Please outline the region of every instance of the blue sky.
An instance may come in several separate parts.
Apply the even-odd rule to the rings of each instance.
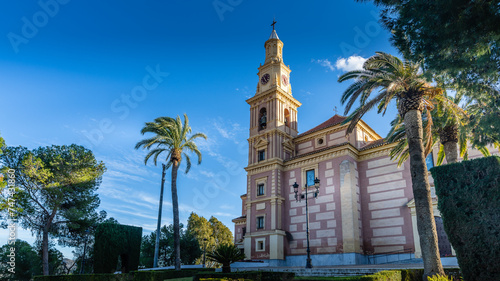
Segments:
[[[0,85],[1,89],[0,134],[10,146],[22,145],[31,149],[54,144],[81,144],[92,150],[108,169],[99,190],[102,209],[121,223],[142,226],[144,235],[155,229],[157,215],[161,167],[142,163],[146,152],[134,149],[135,143],[142,139],[140,131],[144,124],[160,116],[188,115],[194,132],[204,132],[209,140],[198,143],[203,155],[203,164],[193,166],[188,175],[180,174],[178,180],[181,223],[185,223],[191,211],[208,218],[213,215],[233,230],[232,219],[241,214],[240,196],[246,189],[247,142],[249,127],[249,107],[244,100],[254,95],[258,80],[256,72],[265,55],[264,44],[272,30],[270,24],[275,16],[277,33],[284,44],[284,61],[292,70],[290,81],[294,97],[303,104],[298,113],[299,131],[303,132],[333,116],[335,107],[343,114],[340,97],[347,84],[338,84],[338,75],[359,65],[377,50],[398,54],[388,41],[389,33],[378,24],[378,9],[372,5],[349,0],[335,1],[262,1],[236,0],[194,1],[82,1],[54,0],[28,1],[0,1],[2,18],[0,48]],[[372,112],[363,119],[383,137],[389,131],[388,123],[396,113],[392,109],[384,119]],[[172,213],[168,173],[162,224],[171,224]],[[29,231],[19,230],[19,238],[32,242]],[[0,231],[0,244],[7,243],[7,231]],[[62,253],[71,258],[71,248],[64,248]]]

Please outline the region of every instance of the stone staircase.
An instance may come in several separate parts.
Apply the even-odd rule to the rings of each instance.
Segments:
[[[259,268],[255,267],[253,268],[232,268],[232,272],[245,271],[254,271],[259,270],[263,271],[284,272],[294,272],[298,276],[307,276],[322,277],[337,276],[341,277],[346,276],[354,276],[367,275],[375,273],[386,269],[381,268],[315,268],[309,269],[301,268],[279,267],[273,267],[275,268],[267,267]]]

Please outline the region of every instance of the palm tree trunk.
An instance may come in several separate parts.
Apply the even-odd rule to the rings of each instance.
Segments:
[[[166,166],[165,164],[162,164],[162,172],[161,189],[159,203],[159,208],[157,225],[156,238],[155,244],[154,261],[153,268],[159,267],[158,266],[159,246],[160,242],[160,238],[161,232],[160,234],[161,222],[162,208],[163,202],[164,184],[165,180]]]
[[[410,167],[413,191],[416,208],[417,221],[417,225],[424,264],[424,275],[423,280],[427,280],[427,276],[444,275],[444,271],[441,262],[440,258],[436,228],[433,213],[433,209],[427,170],[422,139],[423,139],[422,119],[420,111],[414,109],[407,112],[404,117],[410,157]]]
[[[447,164],[456,163],[458,160],[458,144],[457,142],[449,141],[450,142],[443,143],[444,153],[445,151],[445,156],[447,163]]]
[[[439,137],[443,146],[447,163],[449,164],[454,163],[458,161],[458,126],[456,121],[452,121],[445,125],[440,131]]]
[[[172,203],[173,207],[174,225],[174,243],[175,265],[175,270],[181,270],[180,255],[180,247],[179,214],[178,199],[176,181],[177,177],[178,165],[178,161],[173,161],[172,168]]]

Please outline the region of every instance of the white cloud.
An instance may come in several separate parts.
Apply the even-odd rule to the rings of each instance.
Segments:
[[[366,59],[360,56],[359,56],[354,55],[347,58],[340,58],[336,61],[335,66],[337,69],[342,70],[346,72],[349,71],[358,70],[362,69],[363,65],[366,60]]]
[[[230,213],[218,212],[216,212],[212,215],[222,217],[236,217],[238,216]]]
[[[200,170],[200,174],[201,174],[209,178],[211,178],[215,177],[215,174],[213,172],[204,170]]]
[[[109,208],[109,206],[107,210],[111,213],[111,212],[115,213],[119,213],[127,215],[133,215],[133,216],[147,219],[156,220],[157,218],[157,216],[153,215],[149,215],[142,213],[134,211],[132,211],[124,210],[122,207],[118,208]]]
[[[240,124],[229,121],[225,121],[221,118],[220,117],[213,121],[212,120],[212,125],[220,135],[224,138],[232,141],[236,144],[238,144],[239,134],[240,134],[245,131],[240,125]]]
[[[332,71],[336,69],[335,68],[332,64],[328,59],[317,59],[319,60],[312,59],[311,62],[315,62],[321,65],[322,66],[327,68],[327,72],[328,70]]]

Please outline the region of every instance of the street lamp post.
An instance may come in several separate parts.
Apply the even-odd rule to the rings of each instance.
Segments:
[[[205,268],[206,261],[205,257],[206,259],[206,247],[207,239],[205,238],[202,240],[204,241],[203,256],[203,268]]]
[[[302,200],[300,199],[305,199],[306,203],[306,229],[307,251],[307,255],[306,268],[312,268],[312,266],[310,254],[310,249],[309,228],[309,224],[308,203],[308,188],[311,186],[308,186],[306,181],[305,188],[305,197],[302,193],[299,197],[298,194],[298,189],[299,185],[295,182],[293,185],[295,196],[296,202],[298,202]],[[319,192],[319,185],[320,181],[317,177],[314,181],[314,186],[316,189],[313,194],[314,194],[314,198],[316,198]]]

